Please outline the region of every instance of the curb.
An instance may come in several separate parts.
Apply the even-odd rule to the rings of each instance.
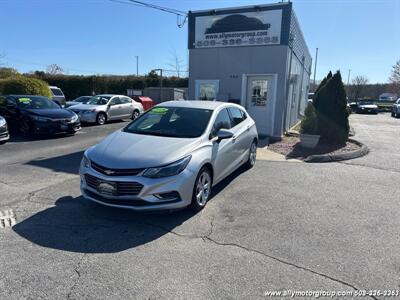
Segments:
[[[304,161],[309,163],[332,162],[346,160],[352,159],[364,156],[369,153],[369,148],[364,144],[354,139],[349,138],[348,141],[349,141],[360,146],[360,149],[355,150],[350,152],[338,154],[330,154],[312,155],[307,157]]]

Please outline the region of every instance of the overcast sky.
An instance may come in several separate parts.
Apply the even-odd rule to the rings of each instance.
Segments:
[[[45,69],[46,65],[57,63],[69,74],[94,74],[98,73],[117,74],[136,74],[136,61],[135,56],[139,56],[139,73],[144,74],[155,68],[172,69],[169,65],[175,52],[185,64],[187,59],[187,25],[180,29],[176,25],[176,16],[159,11],[105,0],[0,0],[0,52],[6,55],[1,62],[22,72]],[[357,75],[367,76],[371,82],[386,82],[390,74],[391,67],[400,57],[400,0],[294,0],[293,4],[311,54],[315,56],[315,47],[319,48],[317,71],[318,80],[330,70],[340,69],[345,80],[351,68],[351,78]],[[186,11],[200,9],[271,3],[276,3],[270,1],[242,0],[144,0],[143,1]]]

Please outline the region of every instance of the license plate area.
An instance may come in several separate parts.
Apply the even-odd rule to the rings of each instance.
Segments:
[[[97,185],[97,191],[102,194],[107,195],[116,195],[117,193],[117,187],[116,183],[113,182],[103,181],[98,180]]]

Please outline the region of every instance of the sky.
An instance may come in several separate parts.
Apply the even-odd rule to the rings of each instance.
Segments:
[[[185,66],[188,58],[187,43],[187,24],[178,29],[176,16],[152,9],[105,0],[0,0],[0,62],[5,66],[16,68],[19,72],[26,72],[45,69],[47,65],[55,63],[59,65],[69,74],[136,74],[136,56],[139,56],[139,73],[144,74],[155,68],[173,69],[170,65],[177,56]],[[358,75],[366,76],[371,83],[387,83],[391,68],[400,57],[400,0],[293,0],[293,6],[313,59],[315,55],[315,48],[319,48],[316,77],[320,79],[330,71],[340,70],[345,81],[351,69],[350,80]],[[141,0],[146,2],[185,11],[273,3],[281,1],[235,0]]]

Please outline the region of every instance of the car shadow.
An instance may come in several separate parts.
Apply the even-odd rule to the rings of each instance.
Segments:
[[[92,123],[82,122],[81,125],[83,127],[90,127],[103,126],[107,126],[107,124],[111,124],[126,123],[132,121],[129,119],[125,119],[123,120],[115,120],[107,121],[106,124],[102,125],[98,125],[97,123]]]
[[[25,163],[24,164],[38,167],[45,168],[52,170],[56,172],[61,172],[74,174],[78,174],[79,170],[79,167],[84,151],[80,151],[72,153],[55,157],[43,159],[32,160]]]
[[[17,143],[44,140],[51,140],[62,139],[66,137],[70,137],[75,135],[74,134],[68,133],[61,133],[50,135],[46,134],[36,135],[32,137],[25,137],[18,133],[16,133],[10,132],[10,137],[9,142]]]
[[[13,230],[19,235],[33,243],[44,247],[66,251],[82,253],[114,253],[137,247],[153,241],[172,231],[189,219],[196,215],[196,212],[186,209],[170,212],[140,213],[129,210],[118,209],[100,205],[89,201],[80,196],[75,198],[70,196],[66,196],[56,200],[55,205],[37,213],[13,226]],[[241,168],[229,176],[214,188],[210,201],[238,176],[246,170]]]

